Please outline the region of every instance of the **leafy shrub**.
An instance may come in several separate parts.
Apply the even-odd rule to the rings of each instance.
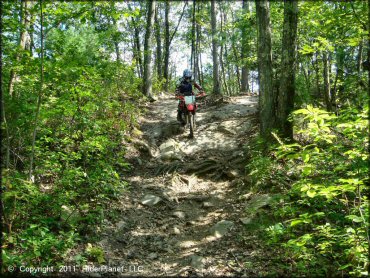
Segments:
[[[2,172],[4,212],[4,239],[2,252],[4,260],[3,268],[10,264],[19,265],[26,262],[33,265],[60,263],[70,248],[79,241],[84,240],[84,235],[91,235],[102,220],[107,217],[112,200],[118,197],[126,185],[122,172],[130,166],[124,159],[125,151],[123,142],[135,125],[139,110],[136,102],[141,98],[141,94],[137,89],[140,82],[131,66],[110,61],[108,52],[100,51],[101,39],[92,27],[82,26],[80,29],[52,30],[46,41],[49,51],[45,61],[45,86],[35,147],[34,163],[35,167],[31,182],[28,177],[31,129],[27,128],[30,124],[35,106],[26,103],[35,103],[37,86],[28,80],[38,79],[38,71],[27,72],[16,88],[22,97],[13,100],[23,105],[15,105],[11,99],[5,99],[11,104],[6,112],[9,126],[17,127],[9,130],[12,138],[19,138],[18,142],[13,140],[9,146],[13,151],[10,162],[10,167]],[[64,47],[60,46],[59,41],[63,42]]]
[[[258,137],[253,138],[250,142],[246,147],[246,152],[250,159],[246,167],[246,171],[249,181],[249,183],[254,190],[259,191],[259,190],[274,191],[276,186],[279,186],[275,189],[279,190],[282,185],[284,187],[285,182],[284,177],[284,173],[281,165],[274,161],[270,153],[272,146],[266,149],[266,145],[264,141],[261,137],[257,136]]]
[[[87,254],[92,260],[96,261],[100,264],[104,263],[105,261],[104,256],[104,252],[101,248],[92,246],[92,244],[88,243],[86,248],[86,252]]]
[[[369,156],[367,151],[369,146],[368,135],[368,106],[361,111],[351,108],[342,111],[338,116],[308,105],[307,108],[297,110],[293,114],[299,141],[293,144],[284,144],[279,138],[280,146],[273,152],[278,162],[283,165],[286,172],[286,180],[292,179],[291,187],[287,188],[284,204],[278,207],[274,214],[280,217],[280,222],[267,228],[266,232],[270,239],[270,243],[283,242],[289,256],[296,262],[295,266],[298,273],[306,273],[309,269],[311,274],[322,275],[327,275],[333,271],[342,272],[358,276],[367,274],[369,263],[367,258],[369,242],[369,225],[368,190],[365,186],[368,182],[368,162]]]

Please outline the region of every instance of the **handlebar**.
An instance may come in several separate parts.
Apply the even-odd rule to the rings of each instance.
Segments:
[[[203,91],[200,92],[200,93],[196,95],[195,93],[194,95],[196,98],[205,97],[207,96],[205,92]],[[177,99],[184,100],[184,96],[177,93],[176,92],[175,98]]]
[[[196,95],[196,97],[203,97],[207,96],[205,92],[203,91],[201,91],[200,94]]]

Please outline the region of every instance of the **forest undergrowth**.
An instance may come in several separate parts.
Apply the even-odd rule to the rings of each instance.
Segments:
[[[266,216],[269,220],[257,229],[263,232],[267,245],[285,250],[279,255],[281,268],[300,275],[312,275],[316,276],[341,275],[367,276],[369,265],[368,257],[369,239],[369,208],[368,203],[369,187],[369,148],[368,105],[362,108],[348,107],[340,111],[339,116],[309,105],[295,111],[292,116],[295,132],[294,142],[286,142],[273,133],[276,144],[267,149],[259,137],[247,148],[252,160],[247,166],[248,176],[256,191],[261,190],[276,194],[275,200],[271,205],[271,210],[266,211],[259,220]]]

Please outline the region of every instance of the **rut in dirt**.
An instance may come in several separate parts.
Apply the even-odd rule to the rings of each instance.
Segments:
[[[257,96],[241,96],[219,101],[206,106],[201,105],[196,116],[197,126],[192,140],[188,138],[189,131],[182,128],[176,120],[177,101],[172,98],[163,97],[147,106],[147,111],[140,121],[140,130],[135,130],[136,136],[127,149],[127,160],[132,163],[133,169],[127,179],[130,184],[130,190],[120,199],[121,220],[116,223],[108,223],[100,244],[104,250],[109,265],[134,265],[141,266],[139,276],[196,275],[255,275],[254,269],[246,270],[243,263],[258,255],[258,248],[250,244],[253,240],[250,234],[248,241],[243,235],[243,221],[249,221],[245,214],[245,207],[251,198],[250,194],[245,194],[243,176],[246,160],[243,149],[250,136],[256,132]],[[138,275],[138,273],[124,273],[124,275]],[[260,205],[264,202],[260,197]]]

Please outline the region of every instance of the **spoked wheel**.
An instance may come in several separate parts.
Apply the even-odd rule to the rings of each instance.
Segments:
[[[192,138],[194,137],[194,131],[195,125],[193,124],[195,124],[194,120],[195,118],[193,114],[192,113],[188,113],[187,118],[187,122],[189,125],[190,131],[190,133],[189,137]]]
[[[196,130],[196,126],[195,113],[192,115],[193,127],[194,132]]]

